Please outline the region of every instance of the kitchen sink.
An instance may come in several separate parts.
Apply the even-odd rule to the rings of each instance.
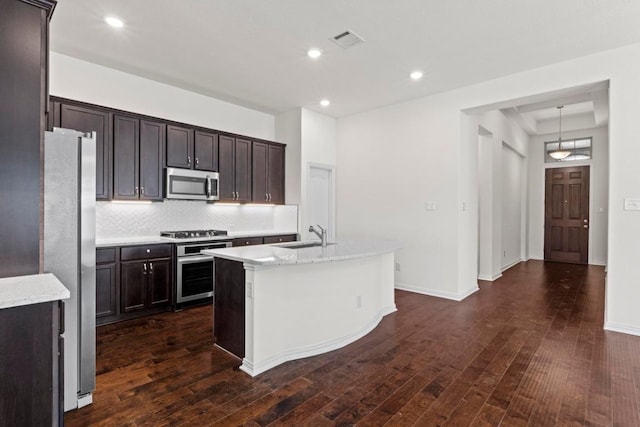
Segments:
[[[290,243],[274,245],[275,246],[280,248],[293,249],[298,249],[314,247],[321,247],[321,242],[299,242],[295,243]],[[327,246],[331,245],[335,245],[335,243],[327,243]]]

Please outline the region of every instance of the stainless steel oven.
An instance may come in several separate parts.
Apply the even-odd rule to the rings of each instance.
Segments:
[[[218,240],[218,241],[178,244],[176,246],[177,262],[177,299],[177,303],[181,303],[203,299],[213,296],[214,270],[214,266],[213,257],[201,254],[200,251],[206,249],[216,249],[229,247],[233,244],[228,240]]]

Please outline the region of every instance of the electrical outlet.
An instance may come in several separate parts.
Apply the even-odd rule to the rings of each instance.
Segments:
[[[395,271],[398,271],[399,272],[401,268],[400,267],[400,263],[396,262],[395,265]]]
[[[434,202],[426,202],[425,205],[425,211],[433,211],[437,210],[437,204]]]
[[[625,198],[624,201],[624,210],[627,211],[639,211],[640,209],[640,199],[634,198]]]

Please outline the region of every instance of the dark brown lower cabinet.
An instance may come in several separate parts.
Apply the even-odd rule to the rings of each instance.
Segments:
[[[243,263],[219,258],[215,258],[215,280],[214,293],[215,297],[214,314],[214,343],[240,358],[244,358],[245,352],[245,273]]]
[[[134,311],[164,307],[169,307],[171,304],[171,292],[172,288],[171,267],[172,262],[171,258],[164,258],[160,259],[152,259],[141,261],[121,262],[121,310],[125,313]]]
[[[117,273],[116,254],[117,248],[100,248],[96,249],[96,324],[99,325],[111,322],[115,320],[118,313],[117,306],[118,297],[117,286]]]
[[[98,248],[96,252],[96,324],[101,325],[170,310],[173,304],[173,244],[155,244],[105,248]]]
[[[0,426],[44,426],[63,425],[63,377],[62,372],[63,348],[61,334],[61,300],[37,304],[0,309]]]
[[[266,235],[263,239],[265,244],[279,243],[286,242],[290,242],[297,241],[297,235],[295,234],[291,234],[289,235],[267,236]]]
[[[239,238],[233,239],[232,244],[233,247],[241,246],[245,246],[267,244],[297,241],[297,234],[289,234],[287,235],[280,235],[259,237],[255,237]]]

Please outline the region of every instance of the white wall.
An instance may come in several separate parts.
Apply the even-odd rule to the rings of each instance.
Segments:
[[[525,224],[523,220],[523,215],[522,202],[526,195],[523,192],[524,159],[517,153],[503,144],[502,149],[502,176],[501,183],[502,207],[502,231],[501,236],[502,246],[502,254],[501,267],[503,270],[521,261],[523,257],[521,253],[523,228]]]
[[[534,95],[602,81],[610,81],[610,159],[609,248],[606,317],[606,327],[640,334],[640,312],[637,308],[640,292],[636,271],[638,263],[637,243],[640,239],[640,212],[623,211],[623,198],[640,196],[640,176],[637,172],[637,160],[640,156],[640,146],[637,142],[640,126],[636,116],[640,108],[640,80],[636,77],[640,64],[640,43],[512,75],[471,86],[370,111],[340,119],[338,123],[338,206],[339,234],[396,237],[404,240],[405,248],[397,253],[401,268],[395,280],[419,291],[461,298],[475,280],[477,273],[477,159],[478,131],[460,111],[482,106],[513,106],[512,101]],[[424,212],[424,201],[436,201],[439,210]],[[470,202],[472,208],[463,213],[461,205]]]
[[[50,52],[50,95],[58,96],[161,118],[269,140],[274,140],[275,119],[273,115],[243,107],[185,90],[56,53]]]
[[[524,206],[526,199],[526,155],[529,137],[519,125],[498,110],[491,110],[483,113],[471,115],[470,129],[477,125],[487,135],[482,137],[485,153],[479,154],[479,199],[484,202],[479,207],[481,211],[480,226],[486,228],[479,231],[479,259],[485,260],[478,272],[478,278],[485,280],[494,280],[501,277],[503,269],[526,257],[526,218]],[[517,181],[511,181],[505,184],[505,173],[509,179],[518,172]],[[514,160],[513,156],[519,157],[520,161]],[[518,206],[511,206],[516,202]]]
[[[534,259],[544,259],[544,196],[545,168],[552,167],[562,167],[586,165],[590,165],[590,186],[589,215],[590,219],[589,242],[589,264],[605,265],[607,260],[607,241],[609,181],[609,150],[608,127],[601,127],[569,132],[563,132],[562,137],[566,139],[586,137],[592,136],[592,161],[561,163],[544,163],[544,142],[557,139],[557,133],[536,136],[532,137],[529,149],[529,180],[530,184],[529,201],[529,245],[530,257]]]
[[[301,109],[296,109],[291,111],[277,115],[275,119],[275,134],[276,140],[286,144],[285,155],[285,202],[288,204],[300,204],[301,200],[301,154],[302,147],[301,114]]]

